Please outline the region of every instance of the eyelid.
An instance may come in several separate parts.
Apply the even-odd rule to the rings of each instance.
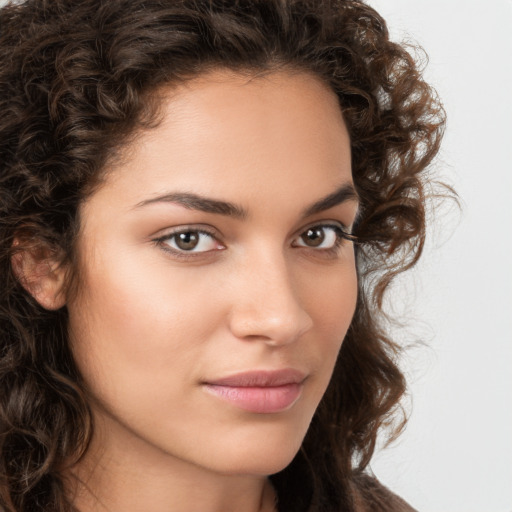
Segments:
[[[335,220],[322,220],[313,222],[306,225],[296,232],[293,238],[300,236],[309,229],[317,227],[330,228],[338,229],[342,233],[343,237],[349,240],[355,239],[356,237],[350,233],[350,227],[346,226],[343,222]]]
[[[219,230],[207,224],[203,224],[199,223],[197,224],[191,223],[193,224],[181,224],[174,226],[158,230],[155,234],[151,235],[151,239],[164,239],[173,235],[179,233],[190,231],[195,231],[204,233],[212,236],[216,238],[220,236]]]

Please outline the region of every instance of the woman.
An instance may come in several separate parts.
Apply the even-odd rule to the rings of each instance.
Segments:
[[[31,0],[5,6],[0,12],[0,55],[1,333],[0,503],[4,511],[275,511],[390,511],[412,509],[366,473],[380,427],[387,426],[395,436],[403,423],[399,401],[406,389],[396,362],[399,349],[382,329],[382,296],[395,275],[416,263],[424,241],[424,183],[426,169],[437,151],[443,126],[443,110],[405,49],[389,41],[385,23],[370,7],[358,1],[293,1]]]

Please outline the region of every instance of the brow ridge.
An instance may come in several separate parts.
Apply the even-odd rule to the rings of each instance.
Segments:
[[[334,207],[344,202],[351,201],[359,202],[359,197],[352,183],[345,183],[332,193],[314,203],[303,211],[303,218],[317,214]]]
[[[177,203],[188,209],[204,211],[205,212],[233,217],[239,219],[243,219],[247,217],[247,211],[241,207],[230,202],[218,200],[201,196],[197,194],[184,192],[173,192],[164,195],[149,199],[137,204],[136,208],[159,202],[172,202]]]
[[[227,216],[242,220],[248,217],[248,212],[242,207],[231,202],[205,197],[194,193],[184,192],[171,192],[138,203],[134,208],[139,208],[151,204],[162,202],[166,202],[177,203],[188,209]],[[317,214],[350,200],[354,201],[358,201],[358,195],[352,183],[345,183],[332,193],[320,199],[305,209],[302,214],[303,218]]]

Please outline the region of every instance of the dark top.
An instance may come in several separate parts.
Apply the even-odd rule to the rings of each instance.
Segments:
[[[368,475],[359,475],[356,481],[356,512],[418,512],[413,508],[401,498],[389,490],[376,479]]]

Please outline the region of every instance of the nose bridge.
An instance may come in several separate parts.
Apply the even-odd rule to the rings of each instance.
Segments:
[[[265,340],[267,344],[279,345],[293,342],[312,326],[312,320],[300,301],[289,265],[283,252],[275,249],[265,249],[261,248],[244,258],[240,265],[238,276],[239,282],[236,288],[237,292],[234,298],[230,319],[231,330],[238,338],[260,338]]]

